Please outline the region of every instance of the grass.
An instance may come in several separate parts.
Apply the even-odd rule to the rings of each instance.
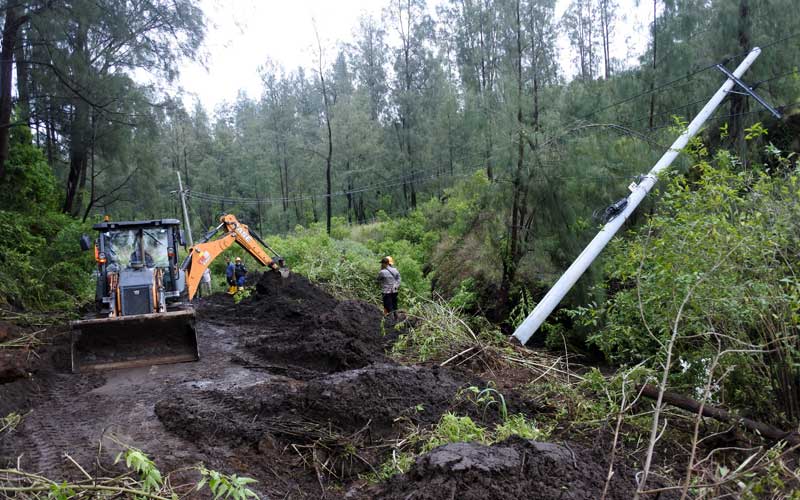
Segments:
[[[130,472],[116,477],[93,477],[69,455],[64,455],[82,474],[85,479],[68,482],[54,480],[39,474],[30,473],[17,469],[0,469],[0,496],[14,498],[45,499],[66,500],[80,498],[100,499],[125,498],[163,500],[192,497],[194,493],[207,489],[211,497],[216,500],[222,498],[236,500],[259,499],[258,495],[248,487],[257,481],[249,478],[229,475],[205,468],[202,464],[182,471],[193,470],[199,474],[200,479],[195,483],[173,486],[170,482],[170,475],[162,475],[153,462],[143,451],[129,446],[125,451],[119,454],[115,463],[123,461]]]

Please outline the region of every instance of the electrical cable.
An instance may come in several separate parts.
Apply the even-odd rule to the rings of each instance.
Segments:
[[[328,194],[312,194],[304,193],[291,196],[293,193],[288,196],[273,198],[257,198],[235,197],[191,191],[187,191],[187,195],[197,198],[202,198],[208,201],[214,201],[228,203],[269,204],[277,202],[284,202],[301,201],[312,199],[326,198]],[[386,187],[393,187],[402,185],[410,181],[416,182],[426,177],[418,177],[419,174],[429,174],[437,169],[430,168],[416,170],[406,174],[396,179],[384,183],[365,186],[361,188],[342,191],[332,192],[331,196],[338,196],[380,189]],[[445,173],[432,174],[431,178],[445,178],[458,175],[454,174]],[[471,171],[483,165],[465,168]]]
[[[375,190],[404,185],[408,180],[400,182],[389,183],[367,186],[357,189],[333,192],[329,196],[327,193],[313,194],[309,194],[288,198],[265,198],[261,199],[243,198],[227,198],[221,199],[207,193],[191,192],[187,192],[185,196],[209,202],[252,205],[263,204],[290,203],[300,201],[305,201],[313,199],[323,199],[331,197],[345,196]],[[461,174],[448,174],[434,175],[429,177],[415,178],[416,185],[424,184],[437,179],[465,177],[473,175],[472,173],[465,173]]]
[[[263,202],[264,198],[245,198],[241,197],[233,198],[229,196],[220,195],[208,193],[202,193],[205,197],[217,199],[220,201],[243,201],[241,200],[251,201],[256,203],[260,201]],[[417,174],[427,174],[435,169],[429,168],[427,169],[420,169],[409,172],[398,178],[406,181],[413,180]],[[290,192],[285,196],[278,199],[280,200],[292,198],[295,193]],[[307,193],[302,193],[297,196],[307,196]]]
[[[694,76],[710,69],[716,67],[716,63],[700,68],[680,77],[659,85],[651,89],[641,92],[640,93],[617,102],[594,110],[588,114],[579,118],[579,120],[584,120],[601,112],[632,101],[644,96],[663,90],[679,82]]]
[[[761,113],[769,113],[769,111],[765,109],[758,109],[752,111],[736,113],[721,116],[713,115],[709,117],[709,121],[713,120],[717,120],[742,116]],[[789,103],[782,105],[776,106],[774,107],[780,111],[784,111],[800,105],[800,102],[793,103]],[[655,127],[651,131],[659,130],[665,128],[675,126],[671,123]]]

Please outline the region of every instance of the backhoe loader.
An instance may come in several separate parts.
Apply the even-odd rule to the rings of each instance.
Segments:
[[[240,245],[262,264],[280,272],[284,277],[289,274],[281,256],[275,254],[281,269],[259,245],[269,248],[260,237],[230,214],[220,217],[220,225],[189,250],[189,254],[179,267],[177,259],[177,246],[185,246],[179,220],[169,219],[112,222],[107,220],[92,227],[99,233],[94,243],[96,265],[96,317],[71,322],[71,363],[73,372],[121,368],[193,361],[199,360],[194,310],[190,302],[194,296],[204,271],[216,257],[235,242]],[[81,247],[86,251],[93,247],[88,234],[81,237]],[[217,239],[211,239],[224,228],[224,233]]]

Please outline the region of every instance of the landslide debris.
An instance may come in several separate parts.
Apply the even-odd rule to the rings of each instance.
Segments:
[[[365,486],[358,474],[375,472],[388,457],[394,441],[407,435],[411,427],[435,425],[446,411],[469,416],[480,425],[490,427],[499,421],[499,412],[470,403],[460,392],[468,386],[487,387],[487,383],[468,373],[427,365],[401,366],[385,354],[393,339],[378,307],[359,301],[339,301],[298,274],[284,281],[275,273],[265,273],[258,281],[254,295],[233,307],[229,297],[217,296],[201,302],[200,318],[214,323],[225,336],[234,340],[230,356],[246,375],[222,380],[188,380],[167,390],[154,406],[155,413],[168,431],[203,448],[211,456],[235,457],[242,473],[276,478],[280,484],[270,493],[280,496],[292,490],[291,498],[316,498],[322,489],[329,497],[405,499],[461,498],[465,499],[548,498],[580,499],[601,497],[607,471],[606,461],[585,449],[513,438],[491,446],[469,443],[446,444],[420,457],[409,472],[374,486]],[[607,498],[631,498],[636,488],[631,472],[618,466]],[[508,391],[504,394],[509,414],[521,412],[532,418],[539,408]],[[325,487],[330,481],[338,482],[340,486]]]
[[[419,458],[408,473],[396,476],[375,488],[364,492],[368,498],[391,500],[411,499],[420,500],[436,500],[444,498],[456,498],[464,500],[508,500],[524,498],[532,500],[548,499],[579,500],[601,499],[609,466],[602,459],[583,447],[536,442],[513,437],[503,442],[490,446],[474,443],[455,443],[442,446]],[[622,465],[616,465],[606,498],[611,499],[627,500],[634,497],[636,486],[633,470]]]

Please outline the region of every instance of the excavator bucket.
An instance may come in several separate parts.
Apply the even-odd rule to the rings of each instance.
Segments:
[[[126,368],[193,361],[197,361],[199,357],[193,310],[181,310],[165,313],[146,314],[72,321],[71,357],[72,371],[76,373],[87,371]]]

